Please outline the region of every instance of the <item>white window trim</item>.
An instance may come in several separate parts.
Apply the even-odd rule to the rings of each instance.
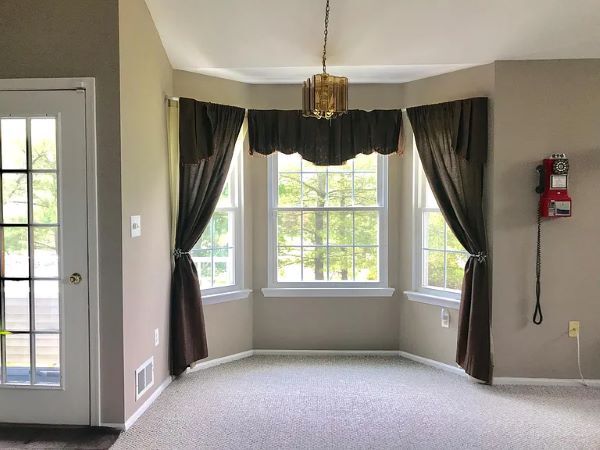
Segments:
[[[276,214],[278,174],[277,159],[278,152],[268,156],[268,238],[267,242],[268,266],[268,287],[261,290],[265,297],[372,297],[391,296],[394,291],[388,287],[388,195],[388,161],[386,156],[377,154],[378,186],[378,202],[380,206],[379,235],[379,282],[334,282],[328,281],[306,282],[277,282],[277,275]],[[355,290],[353,294],[348,293]]]
[[[265,288],[261,289],[264,297],[307,298],[311,298],[368,297],[391,297],[394,293],[395,289],[378,287],[370,288],[343,288],[339,287],[335,288],[319,287],[321,288]]]
[[[252,291],[250,289],[230,290],[225,292],[215,293],[205,293],[211,289],[202,290],[202,301],[203,305],[209,305],[223,303],[231,301],[242,300],[247,299]],[[228,288],[232,288],[229,285]]]
[[[221,211],[226,211],[233,212],[234,230],[234,236],[233,255],[234,259],[233,270],[233,276],[234,284],[230,285],[201,289],[203,304],[207,305],[246,299],[252,291],[244,288],[244,233],[243,224],[244,210],[243,151],[244,133],[241,132],[236,143],[236,147],[232,162],[230,184],[230,190],[232,198],[232,203],[238,206],[220,208]]]
[[[421,164],[414,140],[413,141],[413,203],[412,207],[413,213],[413,228],[412,232],[413,242],[412,275],[412,289],[404,292],[408,300],[453,309],[459,309],[461,296],[460,292],[440,288],[422,287],[423,254],[422,250],[423,234],[423,213],[434,209],[424,207],[426,192],[426,179]]]

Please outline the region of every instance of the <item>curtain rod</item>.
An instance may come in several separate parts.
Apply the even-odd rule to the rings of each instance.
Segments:
[[[171,96],[165,95],[165,101],[173,101],[178,102],[180,98],[180,97],[175,96]],[[406,112],[407,108],[403,107],[405,108],[395,108],[397,109],[401,109],[402,112]],[[245,117],[247,117],[248,113],[248,108],[244,108],[245,110]]]
[[[174,101],[175,102],[179,102],[179,97],[165,95],[165,97],[164,97],[166,102]],[[248,114],[248,110],[247,108],[243,108],[245,112],[244,113],[244,117],[247,118]]]

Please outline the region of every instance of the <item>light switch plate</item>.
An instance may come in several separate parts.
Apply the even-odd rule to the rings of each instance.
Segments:
[[[141,216],[139,215],[134,215],[136,216],[131,216],[130,225],[130,230],[132,239],[133,238],[141,236],[142,232],[141,227]]]
[[[159,337],[159,330],[157,327],[154,331],[154,345],[157,346],[158,346],[160,342]]]

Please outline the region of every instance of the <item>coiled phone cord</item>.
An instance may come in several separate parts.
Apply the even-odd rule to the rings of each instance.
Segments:
[[[537,241],[536,264],[536,304],[534,313],[533,318],[533,323],[537,325],[541,324],[543,320],[543,316],[540,302],[541,290],[541,285],[540,281],[541,277],[541,210],[538,206],[537,221]]]

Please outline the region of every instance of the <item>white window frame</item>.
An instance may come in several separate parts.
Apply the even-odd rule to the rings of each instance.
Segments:
[[[268,156],[268,271],[268,288],[262,289],[263,295],[269,297],[388,297],[393,295],[394,289],[388,287],[388,165],[387,156],[377,155],[377,183],[378,207],[328,207],[324,210],[379,211],[379,280],[371,282],[351,281],[342,282],[338,281],[311,281],[289,282],[277,281],[277,211],[281,209],[289,211],[300,211],[314,209],[305,207],[286,207],[278,208],[278,152]],[[313,208],[320,211],[324,208]]]
[[[414,141],[413,142],[413,249],[412,291],[404,291],[409,300],[454,309],[459,309],[460,305],[461,291],[427,286],[423,286],[424,264],[425,262],[423,258],[424,250],[424,215],[428,212],[440,212],[439,208],[426,208],[426,202],[427,180]],[[445,248],[444,252],[453,252],[446,250]],[[446,276],[446,270],[444,270],[444,276]]]
[[[250,291],[249,289],[244,289],[244,276],[243,265],[244,259],[243,200],[243,140],[241,133],[238,139],[229,172],[231,202],[233,206],[217,207],[215,211],[232,213],[233,219],[231,224],[233,227],[233,284],[225,286],[221,286],[208,288],[201,288],[203,304],[212,304],[248,298]]]

